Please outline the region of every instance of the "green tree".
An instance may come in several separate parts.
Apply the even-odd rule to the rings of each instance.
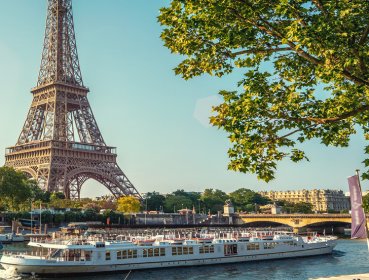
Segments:
[[[164,207],[165,200],[165,196],[162,195],[157,192],[153,191],[155,192],[148,192],[143,203],[145,204],[144,207],[146,211],[146,207],[147,205],[147,210],[152,211],[160,210],[163,206]]]
[[[249,189],[243,188],[241,188],[229,194],[229,196],[234,204],[234,205],[237,210],[244,211],[255,211],[255,205],[265,205],[271,202],[270,199],[266,198],[255,192]]]
[[[222,211],[226,200],[228,199],[228,195],[224,192],[220,190],[216,189],[205,189],[203,193],[201,195],[201,200],[207,209],[209,209],[211,213],[217,213],[218,211]]]
[[[172,193],[172,195],[177,196],[181,196],[186,197],[192,201],[192,205],[191,207],[192,209],[192,206],[196,205],[197,202],[200,197],[201,194],[197,192],[192,192],[184,191],[183,189],[179,189]]]
[[[180,209],[185,208],[192,209],[193,205],[193,203],[191,199],[185,196],[179,195],[178,196],[171,194],[170,194],[166,196],[164,207],[165,212],[172,213]]]
[[[53,217],[53,223],[58,224],[59,224],[65,221],[65,214],[61,213],[56,213],[58,214],[54,214]]]
[[[112,210],[107,210],[109,211],[105,211],[102,216],[104,224],[105,223],[107,223],[109,217],[109,223],[112,224],[120,224],[124,223],[125,217],[125,215],[121,213],[118,213]],[[131,215],[126,215],[129,220],[130,216]]]
[[[28,185],[28,180],[24,173],[15,170],[15,169],[8,167],[0,167],[0,200],[2,205],[6,208],[12,211],[18,211],[24,209],[26,203],[31,196],[31,191]]]
[[[35,201],[47,203],[50,202],[50,198],[51,196],[50,192],[44,191],[39,187],[36,181],[32,180],[28,180],[27,183],[27,187],[29,188],[30,192],[30,197],[32,201]]]
[[[245,75],[238,85],[238,89],[231,91],[219,91],[225,102],[214,108],[216,115],[211,118],[211,123],[227,132],[232,145],[228,153],[230,159],[229,168],[236,171],[256,173],[258,177],[266,181],[273,179],[278,162],[285,158],[297,162],[307,158],[300,144],[314,138],[318,139],[325,145],[344,147],[348,146],[350,137],[359,128],[364,131],[365,139],[369,140],[369,47],[368,40],[369,28],[368,21],[369,1],[356,0],[348,1],[339,1],[301,0],[297,1],[205,0],[172,0],[169,6],[161,9],[158,20],[164,27],[161,37],[165,45],[171,52],[183,55],[184,59],[175,69],[175,73],[187,79],[206,73],[220,77],[233,71],[236,66]],[[363,161],[369,167],[369,157]],[[369,154],[369,145],[364,152]],[[369,174],[365,173],[363,177],[368,178]]]
[[[314,212],[312,211],[313,205],[311,203],[303,202],[299,202],[294,205],[294,209],[295,213],[303,213],[307,214],[312,213]]]
[[[51,223],[53,220],[53,216],[51,212],[49,211],[42,211],[41,217],[43,225],[45,223]]]
[[[66,198],[64,194],[61,192],[53,192],[50,197],[52,200],[59,199],[64,199]]]
[[[98,211],[94,208],[88,208],[90,209],[86,209],[83,214],[84,218],[84,220],[89,221],[96,221],[98,218]]]
[[[283,212],[292,213],[301,213],[306,214],[313,213],[312,209],[313,207],[311,203],[301,202],[295,203],[284,201],[282,208]]]
[[[79,218],[79,214],[78,216],[77,212],[73,211],[68,211],[66,212],[65,213],[65,222],[69,223],[72,222],[79,222],[82,220],[80,219]]]

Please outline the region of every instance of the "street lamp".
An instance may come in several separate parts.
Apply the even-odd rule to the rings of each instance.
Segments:
[[[31,198],[31,233],[33,233],[33,201]]]
[[[146,196],[145,201],[146,206],[145,217],[145,226],[147,223],[147,198]]]

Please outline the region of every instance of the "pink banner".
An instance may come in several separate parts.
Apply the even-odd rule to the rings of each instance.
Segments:
[[[351,238],[356,239],[367,238],[366,227],[366,220],[364,211],[362,207],[362,194],[359,185],[359,178],[357,175],[350,177],[349,176],[348,181],[350,193],[351,207],[351,216],[352,220],[351,229]]]

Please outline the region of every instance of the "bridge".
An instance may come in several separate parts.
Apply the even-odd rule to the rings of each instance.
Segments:
[[[243,221],[244,224],[267,223],[277,224],[289,226],[293,228],[295,232],[299,232],[303,228],[309,226],[318,226],[324,224],[351,224],[351,214],[238,214],[239,218]],[[367,218],[367,223],[369,220],[369,218]]]

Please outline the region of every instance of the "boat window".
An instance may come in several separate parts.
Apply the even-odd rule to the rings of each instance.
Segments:
[[[153,257],[154,256],[153,251],[155,251],[151,248],[149,249],[148,250],[148,255],[149,257]]]
[[[137,258],[137,250],[124,250],[120,251],[117,251],[117,259],[126,259]]]
[[[159,256],[160,252],[159,254],[160,249],[159,248],[155,248],[154,251],[154,255],[155,257]]]
[[[58,250],[54,252],[54,256],[58,255],[56,254],[61,254],[59,255],[63,260],[68,261],[83,261],[85,260],[85,256],[81,254],[84,253],[84,252],[78,249],[73,249],[75,250],[70,249],[72,250],[64,250],[60,251]]]
[[[260,244],[258,243],[250,243],[248,244],[247,245],[247,250],[259,250],[260,248]]]
[[[189,252],[188,250],[189,254],[193,254],[193,247],[189,247]]]
[[[160,248],[160,256],[165,256],[165,248]]]
[[[90,251],[83,251],[84,255],[84,258],[86,261],[90,261],[91,260],[91,256],[92,252]]]
[[[224,245],[224,255],[228,256],[229,255],[236,255],[237,253],[237,244],[233,244],[229,245]]]
[[[110,251],[106,251],[106,260],[111,260],[111,258]]]
[[[265,242],[264,245],[264,249],[272,249],[276,247],[277,245],[277,243],[275,242]]]
[[[214,245],[203,245],[205,246],[201,246],[199,249],[199,253],[201,254],[210,253],[214,253]]]
[[[172,247],[172,255],[184,255],[193,254],[193,247],[189,247],[185,246],[183,247]]]
[[[143,257],[154,257],[154,249],[150,248],[151,249],[143,249]],[[156,249],[160,250],[157,248],[156,248]]]

